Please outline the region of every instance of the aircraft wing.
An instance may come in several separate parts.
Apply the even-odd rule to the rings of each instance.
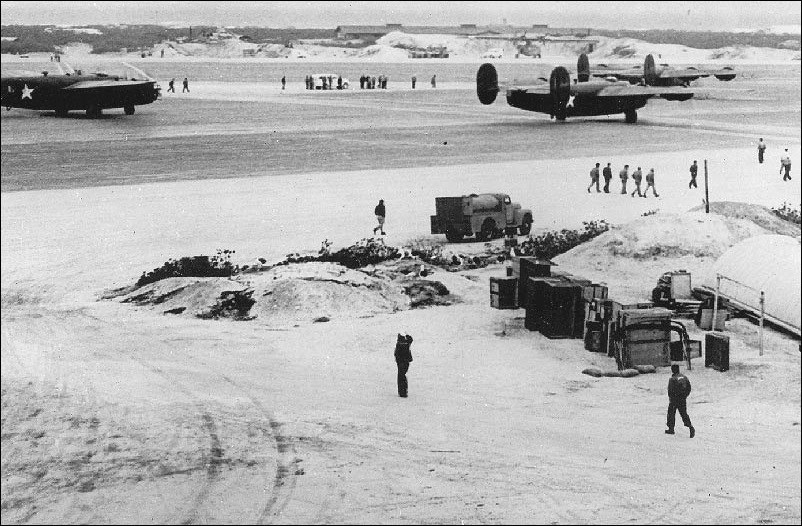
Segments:
[[[629,82],[640,82],[643,78],[643,70],[611,70],[599,69],[597,70],[592,70],[591,74],[592,76],[602,78],[613,77],[620,80],[625,80]]]
[[[710,73],[705,71],[694,68],[688,68],[684,69],[670,69],[661,71],[658,76],[663,79],[671,78],[678,79],[685,79],[694,80],[698,78],[710,76]]]
[[[620,84],[614,84],[603,88],[595,94],[599,97],[660,97],[669,100],[687,100],[693,97],[694,93],[684,88],[659,88],[647,86],[636,86]]]
[[[526,93],[535,94],[544,94],[548,95],[550,92],[550,88],[548,84],[543,84],[545,85],[540,85],[524,87],[516,87],[512,89],[523,91]]]
[[[103,88],[114,88],[140,86],[150,84],[154,81],[140,81],[122,80],[100,79],[98,80],[89,80],[77,82],[62,89],[71,90],[87,90]]]

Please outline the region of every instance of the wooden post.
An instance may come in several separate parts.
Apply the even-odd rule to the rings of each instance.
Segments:
[[[707,161],[705,158],[704,163],[704,167],[705,189],[705,212],[709,214],[709,204],[708,181],[708,172]]]
[[[714,298],[714,303],[712,317],[711,326],[711,330],[715,332],[715,328],[718,310],[719,292],[720,291],[721,275],[716,273],[716,288]]]
[[[760,296],[760,342],[759,353],[761,357],[763,354],[764,348],[763,331],[764,315],[765,297],[765,293],[761,289]]]

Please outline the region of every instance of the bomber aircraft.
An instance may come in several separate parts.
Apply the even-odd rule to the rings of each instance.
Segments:
[[[591,76],[604,78],[614,77],[620,80],[625,80],[633,84],[645,84],[651,86],[689,86],[690,82],[705,77],[713,76],[721,81],[729,81],[734,79],[738,73],[729,65],[719,69],[703,69],[692,66],[685,68],[674,68],[666,64],[655,64],[653,55],[649,54],[645,59],[643,67],[637,66],[615,66],[603,64],[598,64],[592,68],[588,68]]]
[[[142,80],[130,79],[99,73],[84,75],[79,71],[71,73],[50,76],[47,71],[38,76],[3,77],[0,81],[1,103],[8,110],[15,108],[38,110],[55,110],[56,116],[66,116],[70,110],[84,110],[89,117],[99,117],[104,109],[123,108],[125,115],[134,115],[136,105],[150,104],[160,97],[160,88],[154,79],[147,77]]]
[[[548,80],[541,78],[542,83],[531,87],[513,87],[506,89],[507,103],[511,106],[530,111],[546,113],[560,121],[564,120],[568,117],[609,115],[623,113],[628,124],[637,122],[637,110],[645,105],[650,98],[659,97],[669,100],[685,101],[693,97],[693,92],[683,88],[658,88],[646,86],[634,86],[627,82],[614,79],[600,80],[590,80],[587,65],[587,58],[584,54],[579,57],[577,69],[579,73],[576,82],[572,83],[570,74],[566,68],[559,66],[553,69]],[[483,105],[493,104],[500,90],[496,68],[492,64],[486,63],[481,65],[477,73],[477,96]]]

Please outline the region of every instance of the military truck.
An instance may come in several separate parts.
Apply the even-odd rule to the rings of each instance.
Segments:
[[[445,234],[448,241],[457,242],[468,236],[474,235],[477,240],[482,241],[503,235],[505,231],[513,233],[518,231],[522,236],[530,233],[532,222],[532,211],[521,207],[520,203],[513,203],[508,194],[496,193],[466,195],[455,197],[435,197],[436,215],[431,216],[431,234]]]

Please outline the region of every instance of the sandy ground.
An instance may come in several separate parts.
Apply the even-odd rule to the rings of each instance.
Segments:
[[[143,112],[137,128],[123,134],[113,118],[77,128],[74,120],[3,116],[2,271],[2,522],[474,523],[800,523],[800,358],[797,341],[768,329],[765,356],[757,355],[757,327],[742,319],[728,323],[732,370],[721,374],[694,360],[689,408],[698,437],[664,435],[667,370],[630,379],[582,376],[584,367],[614,368],[612,359],[585,351],[579,340],[549,340],[523,329],[523,311],[493,311],[488,302],[488,277],[504,274],[501,265],[465,273],[459,304],[277,328],[254,322],[211,321],[159,315],[148,309],[97,299],[106,288],[123,286],[170,258],[235,248],[239,262],[280,258],[291,251],[316,250],[325,237],[343,246],[371,233],[373,204],[381,196],[388,204],[387,243],[426,238],[435,196],[501,189],[535,212],[537,230],[578,226],[584,220],[603,218],[621,225],[647,212],[682,213],[701,202],[702,190],[687,189],[687,166],[693,158],[711,161],[711,200],[747,201],[770,206],[800,202],[800,122],[778,118],[726,117],[733,106],[706,104],[691,116],[668,104],[651,107],[653,123],[635,128],[590,121],[550,127],[549,121],[522,129],[523,117],[505,108],[439,103],[416,110],[387,99],[363,109],[364,129],[378,128],[377,138],[353,143],[337,166],[370,147],[382,166],[322,171],[297,149],[299,159],[283,161],[275,174],[252,160],[260,155],[244,146],[231,155],[227,132],[195,134],[181,119],[172,124],[188,146],[173,155],[213,153],[202,166],[180,163],[150,182],[135,181],[165,164],[171,141],[163,153],[146,148],[108,168],[102,150],[122,151],[123,144],[156,145],[159,125]],[[611,296],[647,296],[661,272],[681,267],[700,272],[706,258],[623,261],[612,271],[590,258],[558,258],[562,269],[607,281]],[[379,116],[382,108],[427,130],[474,133],[492,123],[499,155],[489,159],[469,140],[442,163],[429,163],[426,153],[383,142],[399,138]],[[660,199],[621,196],[614,177],[611,196],[586,193],[587,173],[594,162],[609,160],[617,170],[624,163],[656,168]],[[397,398],[392,350],[397,332],[414,335],[409,399]],[[795,169],[792,183],[780,180],[777,148],[758,166],[753,144],[756,134],[789,146]],[[228,124],[254,143],[271,133],[248,120],[264,118],[254,102]],[[316,101],[285,105],[287,122],[300,108],[327,116],[344,108]],[[174,116],[196,106],[211,116],[221,102],[187,100],[164,106]],[[318,118],[320,138],[341,133]],[[336,148],[321,147],[315,154],[334,163]],[[86,182],[69,176],[96,163]],[[125,180],[113,180],[114,169],[131,166]],[[243,177],[219,178],[224,165]],[[60,172],[71,182],[61,188],[53,183]],[[465,242],[450,249],[467,251],[477,244]],[[27,165],[45,182],[38,186]]]

